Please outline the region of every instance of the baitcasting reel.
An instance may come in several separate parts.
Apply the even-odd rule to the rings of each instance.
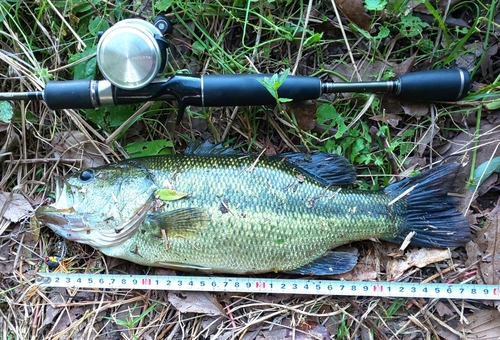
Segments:
[[[167,50],[169,46],[168,41],[164,38],[164,34],[170,31],[172,27],[169,21],[162,16],[158,16],[152,24],[144,20],[138,19],[127,19],[119,22],[104,32],[100,34],[97,50],[97,63],[102,74],[110,83],[119,88],[127,90],[134,90],[139,89],[149,84],[158,74],[162,73],[166,65],[168,57]]]

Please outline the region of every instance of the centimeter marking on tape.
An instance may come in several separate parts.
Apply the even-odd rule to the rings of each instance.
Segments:
[[[284,279],[262,278],[179,276],[127,275],[102,274],[38,273],[36,277],[36,285],[48,287],[83,288],[118,289],[148,289],[182,291],[234,292],[251,293],[309,294],[343,296],[365,296],[369,297],[438,298],[488,300],[500,300],[500,285],[463,284],[422,283],[342,281],[307,279]]]

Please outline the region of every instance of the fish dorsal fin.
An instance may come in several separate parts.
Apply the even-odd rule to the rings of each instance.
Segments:
[[[231,155],[236,156],[248,156],[241,152],[236,151],[229,147],[224,147],[221,143],[213,144],[208,141],[203,141],[197,140],[190,143],[184,152],[185,155],[190,155],[205,156],[212,155],[227,156]]]
[[[352,164],[345,158],[339,155],[319,152],[319,153],[308,154],[304,153],[286,153],[276,156],[285,159],[310,177],[315,179],[324,185],[349,185],[354,183],[356,179],[356,171]]]
[[[209,216],[203,209],[195,208],[182,208],[176,210],[152,213],[148,215],[146,222],[166,231],[168,238],[183,237],[188,237],[193,235],[204,229],[207,225],[209,221]]]

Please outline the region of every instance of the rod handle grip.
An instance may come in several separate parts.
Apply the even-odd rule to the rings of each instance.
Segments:
[[[470,75],[465,69],[461,68],[433,70],[415,72],[406,74],[399,77],[399,90],[396,94],[400,97],[406,99],[422,101],[455,101],[464,97],[468,94],[470,87]]]
[[[44,100],[48,107],[53,110],[68,109],[92,109],[97,106],[92,101],[92,97],[91,80],[71,80],[69,81],[50,81],[46,84],[43,95]]]
[[[273,74],[243,74],[239,75],[204,75],[202,80],[203,104],[206,107],[235,106],[246,106],[269,105],[276,104],[276,100],[261,82],[266,78],[271,78]],[[297,101],[313,99],[317,99],[321,94],[321,82],[318,78],[302,76],[288,76],[278,89],[278,98],[289,98]]]

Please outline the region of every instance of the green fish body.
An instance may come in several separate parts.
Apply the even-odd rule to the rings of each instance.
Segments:
[[[127,160],[116,164],[85,170],[68,178],[53,205],[42,207],[37,211],[38,219],[62,237],[90,245],[109,256],[125,259],[142,265],[220,273],[244,273],[283,272],[324,275],[349,271],[356,263],[356,255],[330,250],[349,242],[374,238],[401,241],[412,231],[417,232],[410,241],[417,246],[448,247],[463,245],[469,238],[469,226],[465,219],[455,208],[456,200],[447,195],[459,167],[459,163],[445,163],[429,171],[394,184],[381,191],[366,191],[346,189],[341,186],[355,181],[355,170],[343,157],[322,153],[310,155],[290,154],[273,157],[248,156],[213,148],[209,153],[205,150],[181,155],[161,156]]]

